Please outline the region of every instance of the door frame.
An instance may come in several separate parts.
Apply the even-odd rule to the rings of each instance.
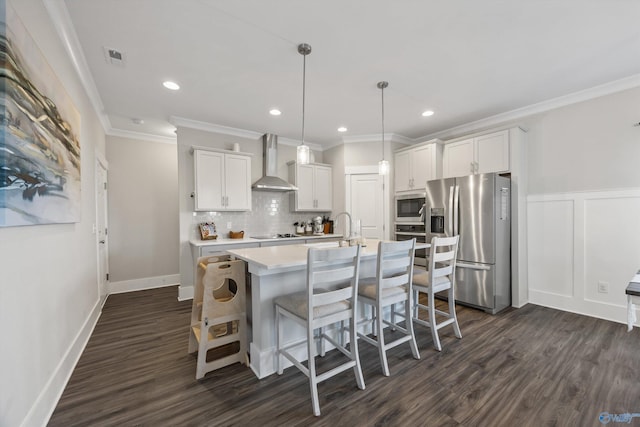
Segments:
[[[382,199],[383,211],[383,240],[391,240],[391,230],[389,206],[391,206],[390,195],[390,173],[383,176],[383,195]],[[368,166],[345,166],[345,208],[351,206],[351,189],[350,183],[352,175],[373,174],[378,174],[378,165],[372,165]]]
[[[99,199],[99,195],[104,193],[104,199],[102,204],[105,230],[108,229],[108,163],[105,157],[100,153],[96,151],[95,174],[95,222],[93,226],[93,231],[95,236],[97,268],[96,272],[99,295],[101,306],[105,302],[108,295],[109,282],[108,277],[109,269],[108,230],[105,234],[104,253],[105,258],[104,263],[106,272],[101,272],[101,264],[100,235],[98,228],[100,222],[99,212],[101,204]],[[100,169],[104,170],[104,181],[100,179],[101,174],[99,173]],[[105,186],[103,193],[99,190],[101,186]],[[103,277],[103,273],[108,276]]]

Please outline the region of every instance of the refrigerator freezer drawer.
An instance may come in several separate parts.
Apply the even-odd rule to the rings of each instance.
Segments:
[[[470,305],[484,310],[490,313],[494,314],[510,305],[510,288],[496,278],[496,265],[480,264],[475,264],[460,262],[456,262],[456,281],[455,298],[457,302]]]

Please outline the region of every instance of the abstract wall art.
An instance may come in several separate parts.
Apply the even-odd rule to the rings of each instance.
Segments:
[[[0,227],[58,223],[71,223],[80,221],[81,195],[81,171],[79,131],[80,127],[80,116],[66,91],[9,3],[5,0],[0,0],[0,147]]]

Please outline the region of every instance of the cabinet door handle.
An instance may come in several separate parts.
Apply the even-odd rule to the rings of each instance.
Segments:
[[[224,208],[225,204],[225,196],[221,196],[221,206],[223,206]]]

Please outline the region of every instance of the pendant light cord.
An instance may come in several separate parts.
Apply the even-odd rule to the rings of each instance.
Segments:
[[[384,143],[384,85],[381,89],[382,107],[382,161],[386,160],[385,159],[385,157],[384,148],[385,148]]]
[[[305,111],[306,79],[306,55],[303,55],[303,88],[302,95],[303,93],[302,102],[302,145],[304,145],[305,125]]]

